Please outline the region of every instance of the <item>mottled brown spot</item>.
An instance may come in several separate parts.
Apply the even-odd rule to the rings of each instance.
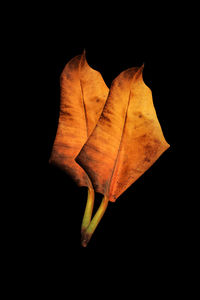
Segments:
[[[68,63],[69,68],[73,71],[77,69],[77,71],[80,63],[81,55],[79,55],[77,56]]]
[[[145,157],[144,162],[150,162],[151,160],[147,157]]]
[[[65,76],[67,80],[72,80],[72,77],[70,73],[69,74],[69,70],[68,72],[65,70],[62,75],[61,78],[61,84],[63,80],[63,76]]]
[[[68,109],[72,107],[71,105],[65,103],[61,103],[61,108],[59,109],[63,110]]]
[[[156,141],[153,141],[150,143],[144,146],[145,152],[145,154],[146,158],[150,158],[156,155],[157,151],[158,151],[159,145],[160,144],[158,140],[154,140]]]
[[[61,108],[60,111],[60,120],[68,120],[73,121],[73,117],[71,113],[70,112],[65,110]]]
[[[68,116],[72,116],[72,114],[71,113],[67,111],[66,113],[65,111],[65,115]]]
[[[97,103],[101,101],[100,100],[98,97],[96,100]]]
[[[154,149],[151,144],[148,144],[144,146],[145,150],[145,153],[151,155],[154,151]]]
[[[158,145],[160,145],[160,141],[158,139],[154,139],[153,142]]]
[[[111,110],[108,108],[107,107],[104,111],[107,113],[112,115],[113,114]]]
[[[109,123],[111,123],[111,120],[104,114],[101,115],[101,120],[104,122],[105,121]]]
[[[145,140],[147,136],[147,134],[144,134],[140,136],[141,141],[142,140]]]
[[[131,80],[132,79],[135,72],[135,68],[131,68],[127,70],[126,70],[123,75],[126,80]]]

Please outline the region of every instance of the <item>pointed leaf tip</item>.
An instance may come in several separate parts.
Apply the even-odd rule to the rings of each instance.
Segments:
[[[82,56],[85,60],[86,58],[86,52],[85,47],[82,53]]]

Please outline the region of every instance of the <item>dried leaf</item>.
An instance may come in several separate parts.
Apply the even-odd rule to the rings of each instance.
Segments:
[[[81,167],[75,162],[75,158],[79,152],[94,128],[100,116],[108,95],[109,90],[104,81],[100,73],[90,67],[87,62],[85,56],[85,51],[83,54],[75,57],[67,63],[60,77],[61,90],[60,111],[59,122],[56,136],[53,147],[52,153],[50,158],[50,162],[58,166],[71,176],[77,184],[79,186],[90,186],[90,181],[87,175]]]
[[[143,66],[140,68],[131,68],[123,72],[113,81],[108,98],[105,105],[101,116],[94,130],[83,147],[76,159],[76,160],[83,168],[87,173],[91,180],[95,191],[103,194],[108,200],[113,202],[152,165],[169,146],[164,137],[154,108],[151,90],[146,85],[143,80]]]

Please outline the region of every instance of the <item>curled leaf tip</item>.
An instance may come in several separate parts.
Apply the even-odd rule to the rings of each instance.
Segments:
[[[134,77],[135,77],[136,80],[141,79],[143,80],[143,76],[144,64],[142,64],[141,67],[138,68],[137,72],[136,72]]]

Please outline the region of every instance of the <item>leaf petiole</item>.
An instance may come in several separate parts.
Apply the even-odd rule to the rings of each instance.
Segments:
[[[81,229],[81,233],[83,234],[86,230],[89,225],[91,220],[92,214],[94,203],[94,192],[93,188],[89,187],[88,190],[88,194],[86,206],[82,222]]]
[[[95,230],[103,216],[107,208],[108,204],[108,197],[106,196],[104,196],[100,205],[100,206],[97,211],[89,225],[85,231],[83,232],[82,237],[82,246],[85,247],[86,247],[92,236]]]

